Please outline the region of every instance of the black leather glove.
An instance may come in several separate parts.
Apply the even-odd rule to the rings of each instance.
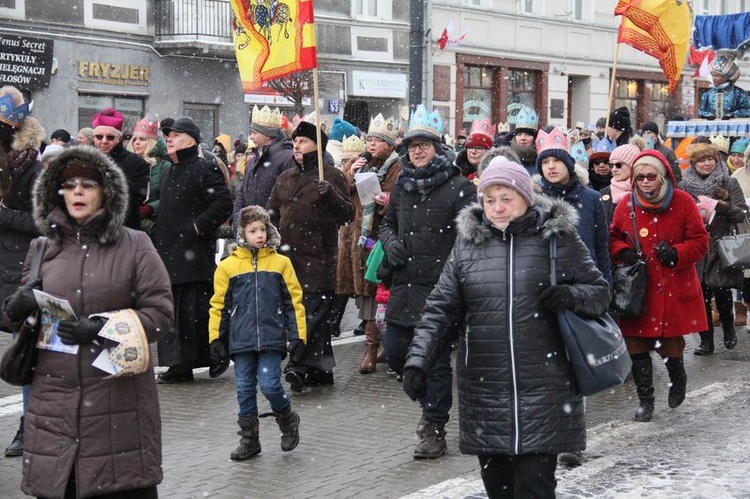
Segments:
[[[414,401],[424,398],[427,386],[426,379],[427,377],[425,372],[420,369],[413,367],[408,367],[404,369],[402,382],[405,393]]]
[[[403,265],[407,263],[408,258],[408,254],[404,246],[397,238],[393,237],[388,242],[385,247],[386,256],[389,262],[393,265]]]
[[[5,302],[5,312],[12,322],[16,323],[22,321],[37,309],[37,303],[33,293],[33,289],[41,289],[41,281],[37,280],[32,283],[25,284],[17,289]]]
[[[635,250],[630,248],[626,248],[618,253],[617,256],[622,262],[628,265],[633,265],[639,261],[639,257]]]
[[[715,209],[716,213],[723,216],[724,215],[731,211],[731,204],[725,201],[721,200],[717,202]]]
[[[294,339],[290,341],[288,349],[290,357],[290,363],[295,365],[300,363],[304,354],[305,345],[303,341],[298,339]]]
[[[90,318],[82,318],[75,321],[60,321],[57,328],[57,334],[63,344],[72,345],[84,345],[90,343],[96,339],[99,332],[104,325],[104,321],[100,318],[96,317]]]
[[[211,378],[216,378],[225,372],[229,365],[230,359],[227,349],[227,344],[223,341],[218,339],[211,342],[209,346],[209,374]]]
[[[729,191],[727,189],[723,188],[717,188],[713,193],[713,198],[721,200],[728,201],[731,199],[731,195]]]
[[[329,194],[331,190],[331,186],[329,182],[325,180],[318,180],[317,185],[317,190],[319,197],[320,198],[321,198]]]
[[[662,241],[657,245],[656,250],[656,256],[659,261],[663,264],[668,267],[674,267],[678,262],[678,254],[677,250],[664,241]]]
[[[553,285],[544,290],[539,297],[540,304],[546,309],[552,312],[558,312],[566,310],[573,310],[575,306],[575,297],[570,286],[568,285]]]

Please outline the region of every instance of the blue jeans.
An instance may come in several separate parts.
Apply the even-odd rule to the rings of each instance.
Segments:
[[[236,387],[239,410],[238,416],[249,416],[258,414],[257,395],[257,385],[260,385],[261,391],[269,402],[273,411],[282,412],[291,405],[281,383],[281,371],[282,351],[264,351],[262,352],[249,352],[232,355],[235,366]]]
[[[452,404],[452,383],[451,348],[446,348],[438,357],[435,363],[431,368],[427,381],[426,395],[423,401],[424,417],[427,422],[436,423],[446,423],[449,419],[449,414]],[[388,322],[383,342],[387,365],[399,374],[402,374],[409,348],[414,332],[414,328],[398,326]]]

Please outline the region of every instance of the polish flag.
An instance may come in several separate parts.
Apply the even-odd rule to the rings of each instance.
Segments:
[[[691,44],[689,58],[688,62],[698,66],[698,68],[693,75],[693,77],[709,81],[711,81],[710,67],[715,57],[715,51],[708,49],[702,50],[698,50],[693,46]]]
[[[453,24],[452,20],[449,20],[448,24],[437,41],[440,50],[445,50],[447,46],[454,45],[458,45],[467,35],[469,31],[464,31],[461,35],[454,39]]]

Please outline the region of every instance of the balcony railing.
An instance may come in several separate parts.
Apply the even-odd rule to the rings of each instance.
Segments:
[[[194,38],[195,39],[206,38],[223,41],[231,41],[231,30],[232,10],[229,0],[156,0],[155,7],[155,31],[157,40]]]

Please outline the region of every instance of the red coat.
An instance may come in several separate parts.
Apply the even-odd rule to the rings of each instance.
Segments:
[[[675,188],[669,209],[661,213],[649,213],[636,206],[636,224],[639,235],[639,243],[645,256],[649,282],[643,310],[640,317],[620,317],[619,324],[625,337],[673,337],[706,330],[708,327],[700,281],[694,265],[708,252],[708,236],[693,197]],[[611,228],[610,253],[615,263],[622,263],[615,257],[622,249],[634,247],[623,233],[632,234],[633,230],[630,215],[631,197],[626,197],[616,207]],[[678,264],[673,268],[668,268],[656,259],[656,246],[664,240],[678,251]]]

